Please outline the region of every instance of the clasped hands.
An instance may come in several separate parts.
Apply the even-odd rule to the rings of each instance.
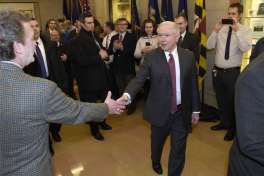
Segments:
[[[120,114],[125,110],[126,106],[128,103],[128,97],[124,95],[117,100],[113,100],[111,97],[112,93],[109,91],[106,98],[104,103],[107,105],[109,110],[109,114]]]
[[[122,41],[118,40],[115,40],[113,44],[113,48],[117,50],[123,50],[124,47],[123,46]]]

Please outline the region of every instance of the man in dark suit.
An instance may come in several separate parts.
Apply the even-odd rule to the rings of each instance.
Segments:
[[[91,14],[86,16],[82,17],[82,27],[78,36],[70,42],[71,47],[70,49],[69,56],[72,60],[72,62],[78,87],[79,89],[80,100],[86,102],[94,102],[101,101],[105,98],[108,88],[107,72],[104,60],[108,60],[108,55],[106,51],[102,47],[100,41],[96,35],[94,31],[94,18]],[[98,140],[104,140],[103,136],[100,132],[99,127],[105,130],[111,130],[111,126],[109,126],[105,121],[101,123],[95,122],[90,122],[91,133],[94,138]]]
[[[180,36],[179,30],[174,22],[167,21],[160,24],[158,28],[158,32],[160,48],[155,49],[150,54],[146,55],[144,62],[135,79],[132,80],[128,85],[123,96],[118,99],[118,101],[127,101],[129,104],[143,85],[147,78],[150,78],[151,85],[144,112],[144,117],[151,125],[151,153],[152,165],[155,172],[162,175],[161,157],[162,151],[166,138],[171,134],[171,149],[169,159],[169,165],[168,176],[179,176],[183,170],[185,159],[186,142],[190,123],[189,122],[197,123],[199,119],[200,102],[199,93],[197,86],[197,76],[195,60],[193,53],[187,50],[177,47],[177,42]]]
[[[187,30],[188,25],[188,21],[185,15],[183,14],[178,14],[180,15],[176,16],[174,20],[177,26],[180,30],[180,34],[181,34],[180,38],[178,42],[178,46],[179,46],[185,49],[188,49],[194,53],[196,61],[198,62],[199,56],[199,40],[197,36],[191,33]]]
[[[264,69],[264,55],[263,53],[253,60],[239,76],[236,84],[235,99],[236,125],[236,133],[237,133],[230,151],[229,166],[228,172],[228,176],[263,176],[264,172],[264,114],[264,92],[263,94],[264,86]]]
[[[136,45],[137,40],[135,36],[131,33],[127,31],[128,26],[128,22],[127,19],[123,18],[119,18],[116,22],[116,23],[118,30],[118,34],[114,35],[111,39],[111,40],[108,51],[109,51],[109,55],[113,54],[114,56],[113,62],[112,62],[110,66],[114,74],[116,83],[119,90],[120,95],[121,95],[128,83],[135,75],[135,62],[134,53]],[[136,105],[135,103],[131,103],[133,104],[129,105],[127,113],[131,114],[135,111]]]
[[[30,19],[18,12],[5,10],[0,12],[0,39],[1,43],[0,48],[0,109],[1,113],[0,124],[0,176],[52,176],[52,166],[50,154],[48,150],[49,122],[75,124],[83,123],[91,120],[96,121],[101,121],[105,119],[108,113],[112,113],[117,114],[121,113],[124,108],[124,104],[112,100],[110,91],[104,103],[82,103],[74,100],[68,97],[58,88],[56,84],[46,79],[31,76],[23,72],[24,67],[34,61],[35,42],[33,39],[33,31],[30,23]]]

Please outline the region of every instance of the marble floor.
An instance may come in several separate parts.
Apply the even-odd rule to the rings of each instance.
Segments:
[[[126,114],[119,116],[111,116],[107,121],[114,129],[110,131],[102,131],[106,141],[97,141],[91,137],[88,125],[63,125],[61,133],[63,142],[55,143],[55,156],[53,157],[54,175],[57,176],[153,176],[157,175],[151,170],[150,149],[150,132],[148,123],[142,119],[142,108],[138,108],[136,112],[128,117]],[[183,176],[222,176],[226,175],[228,159],[228,152],[232,142],[227,142],[223,141],[224,131],[220,132],[213,132],[208,128],[215,123],[201,122],[193,128],[193,132],[188,139],[186,161]],[[167,171],[169,148],[169,138],[164,148],[162,159],[162,163],[164,171],[164,176],[167,175]]]

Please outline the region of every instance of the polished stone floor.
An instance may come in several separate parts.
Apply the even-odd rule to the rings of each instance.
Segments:
[[[53,158],[54,176],[150,176],[157,175],[151,170],[150,151],[150,134],[149,125],[142,118],[142,108],[138,108],[136,112],[132,115],[128,116],[124,114],[120,116],[111,116],[107,121],[114,129],[110,131],[102,131],[106,141],[97,141],[91,137],[89,128],[86,124],[73,126],[69,125],[63,125],[61,133],[63,141],[55,144],[55,150],[56,154]],[[209,129],[214,123],[201,122],[194,128],[193,133],[189,136],[188,140],[186,160],[183,176],[222,176],[226,175],[228,157],[228,153],[231,143],[223,141],[224,132],[214,132]],[[163,152],[162,161],[163,168],[165,172],[163,175],[167,175],[167,169],[169,149],[169,140],[168,138]]]

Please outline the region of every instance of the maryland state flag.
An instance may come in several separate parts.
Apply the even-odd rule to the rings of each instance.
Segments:
[[[148,11],[148,18],[151,18],[152,19],[158,24],[161,22],[159,9],[158,5],[158,1],[156,0],[149,0]]]
[[[206,15],[205,0],[196,0],[195,5],[195,29],[198,34],[199,34],[200,40],[200,55],[198,63],[198,81],[200,90],[201,90],[203,81],[206,73],[207,68],[206,55],[206,44],[207,40],[206,33]]]

